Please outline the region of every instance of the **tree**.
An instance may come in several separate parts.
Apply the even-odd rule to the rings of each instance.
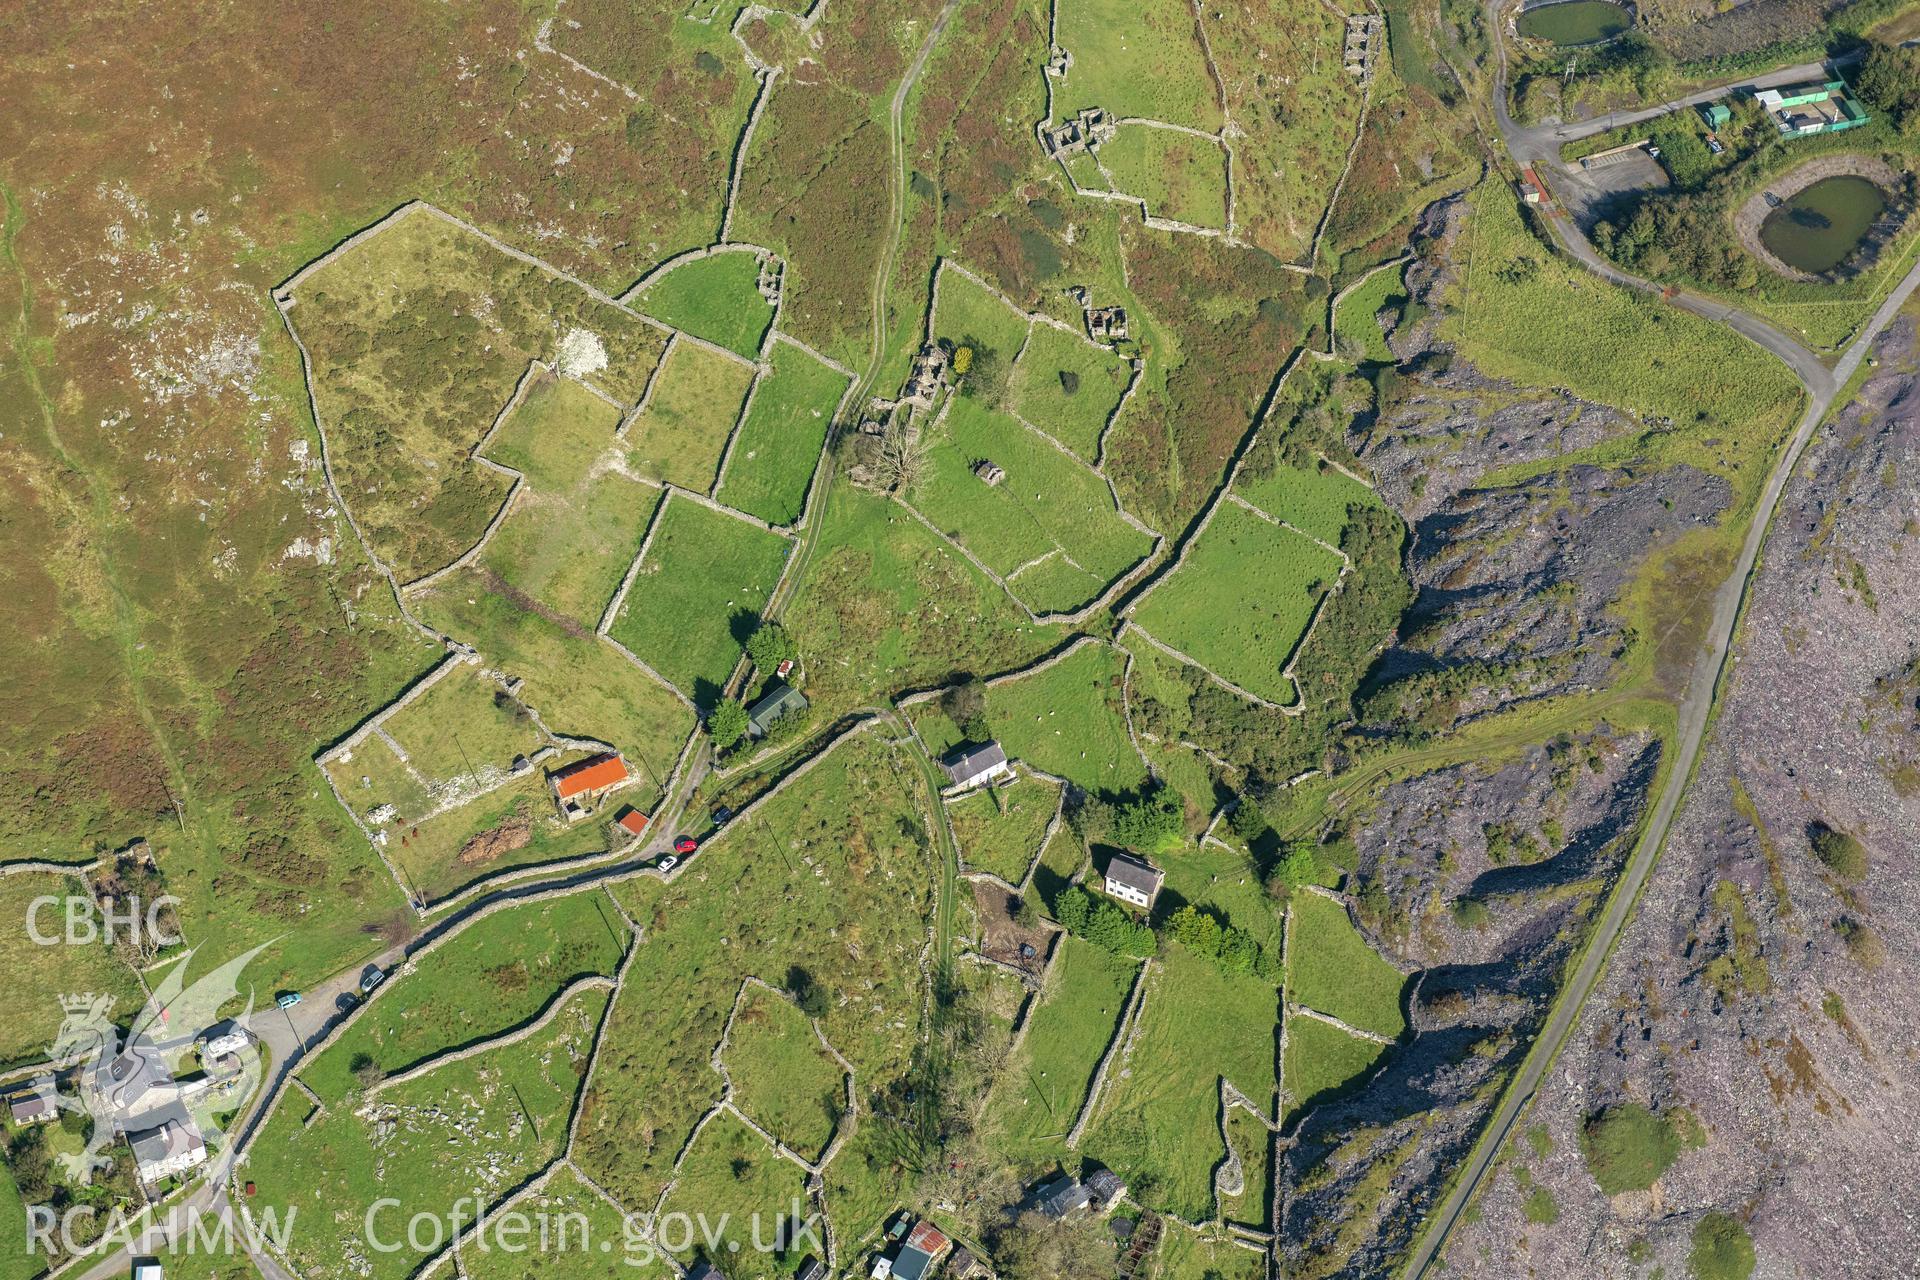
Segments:
[[[1299,841],[1289,845],[1277,864],[1272,875],[1273,882],[1282,890],[1289,893],[1317,880],[1320,872],[1319,857],[1314,845],[1307,841]]]
[[[781,662],[797,658],[797,646],[781,624],[762,619],[744,645],[747,656],[755,668],[763,672],[773,672]]]
[[[1119,843],[1131,848],[1147,851],[1161,850],[1178,841],[1182,833],[1184,806],[1182,797],[1170,787],[1161,786],[1119,806],[1114,810],[1112,824],[1113,838]]]
[[[1085,1212],[1058,1221],[1031,1209],[996,1231],[988,1244],[997,1272],[1005,1280],[1108,1280],[1115,1272],[1117,1249],[1102,1217]]]
[[[748,732],[748,716],[745,708],[738,702],[729,699],[721,701],[708,716],[707,727],[715,747],[720,750],[729,749],[741,740]]]
[[[956,377],[965,375],[971,370],[974,360],[974,352],[972,347],[967,345],[958,345],[952,354],[952,371]]]
[[[800,965],[790,966],[786,978],[786,988],[802,1012],[813,1018],[823,1017],[828,1011],[829,1001],[826,991],[820,986],[809,971]]]
[[[968,739],[974,741],[983,741],[990,737],[990,728],[987,718],[987,700],[984,682],[969,673],[941,696],[941,708]]]

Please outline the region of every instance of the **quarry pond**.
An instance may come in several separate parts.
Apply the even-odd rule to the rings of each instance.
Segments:
[[[1875,182],[1855,174],[1823,178],[1790,197],[1767,215],[1760,228],[1760,241],[1771,254],[1792,268],[1815,274],[1831,270],[1850,256],[1887,206],[1887,195]]]

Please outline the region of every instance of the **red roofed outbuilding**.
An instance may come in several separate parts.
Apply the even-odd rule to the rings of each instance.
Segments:
[[[562,812],[572,821],[584,816],[588,811],[585,802],[628,780],[632,775],[619,753],[602,753],[554,772],[549,779]]]

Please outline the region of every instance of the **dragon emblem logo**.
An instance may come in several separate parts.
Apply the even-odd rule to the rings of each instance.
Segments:
[[[187,983],[195,952],[189,952],[170,968],[121,1035],[112,1018],[114,997],[91,993],[61,995],[62,1021],[48,1052],[55,1074],[54,1100],[60,1111],[84,1115],[89,1122],[85,1149],[58,1156],[68,1180],[82,1185],[115,1163],[108,1150],[120,1136],[129,1140],[140,1168],[164,1176],[204,1167],[212,1181],[222,1181],[233,1156],[218,1117],[235,1114],[259,1086],[262,1072],[258,1044],[248,1028],[254,1010],[251,987],[239,1011],[222,1016],[240,998],[239,977],[267,943]]]

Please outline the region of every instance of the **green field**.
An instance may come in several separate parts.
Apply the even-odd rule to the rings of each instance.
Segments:
[[[742,979],[750,974],[784,987],[793,968],[806,970],[827,1000],[821,1030],[853,1065],[861,1099],[908,1087],[910,1061],[919,1043],[923,997],[918,964],[927,942],[934,886],[918,805],[926,797],[919,771],[869,733],[843,743],[753,816],[729,823],[670,885],[647,877],[623,883],[615,892],[647,933],[631,963],[602,1044],[600,1067],[585,1103],[573,1156],[594,1179],[628,1205],[652,1205],[696,1120],[720,1096],[721,1082],[709,1062]],[[849,1168],[840,1177],[861,1187],[894,1175]],[[832,1162],[835,1169],[860,1147],[857,1142]],[[898,1195],[870,1188],[859,1195]]]
[[[1235,503],[1224,501],[1179,568],[1159,582],[1132,617],[1150,635],[1185,653],[1221,677],[1277,704],[1291,704],[1296,692],[1281,672],[1308,627],[1320,597],[1337,582],[1342,566],[1339,557],[1309,539],[1260,517]]]
[[[1385,1046],[1349,1034],[1328,1024],[1306,1016],[1289,1019],[1284,1066],[1286,1113],[1289,1118],[1333,1096],[1369,1070],[1387,1050]]]
[[[1296,1003],[1336,1017],[1354,1027],[1388,1037],[1399,1037],[1407,1029],[1401,1000],[1408,979],[1376,953],[1351,922],[1343,904],[1317,893],[1300,893],[1294,898],[1289,967],[1289,998]]]
[[[487,442],[482,456],[522,473],[529,488],[550,493],[572,493],[582,484],[596,459],[616,445],[615,435],[622,417],[620,409],[568,378],[536,374]]]
[[[751,251],[720,252],[671,268],[632,300],[635,308],[670,326],[719,345],[750,359],[756,358],[775,311],[755,287],[761,266],[759,256]]]
[[[965,867],[989,872],[1017,886],[1023,881],[1059,806],[1061,787],[1023,772],[1016,783],[978,790],[946,806]]]
[[[1197,34],[1194,10],[1180,0],[1147,0],[1131,4],[1116,0],[1059,0],[1056,39],[1074,59],[1067,76],[1056,84],[1054,117],[1068,118],[1084,107],[1103,107],[1111,118],[1134,116],[1180,124],[1212,132],[1223,124],[1218,94]]]
[[[1124,717],[1121,660],[1112,646],[1086,642],[1065,659],[1040,672],[996,686],[988,694],[989,729],[1011,758],[1067,780],[1094,795],[1126,792],[1146,781],[1146,769],[1131,744]],[[932,702],[915,707],[915,725],[929,750],[940,755],[962,740],[960,729]]]
[[[825,1149],[845,1108],[844,1072],[820,1043],[810,1019],[794,1004],[758,986],[747,986],[741,996],[723,1063],[734,1086],[733,1104],[799,1154],[813,1160]]]
[[[939,684],[957,670],[991,672],[1012,667],[1057,643],[1058,629],[1037,627],[1003,590],[893,501],[843,484],[829,490],[819,548],[810,561],[799,593],[783,619],[805,655],[831,654],[830,662],[808,661],[808,697],[835,708],[854,707],[901,688]]]
[[[1446,334],[1483,372],[1534,387],[1560,388],[1641,414],[1672,417],[1681,428],[1677,439],[1662,442],[1669,455],[1679,446],[1696,450],[1702,464],[1723,471],[1749,453],[1754,471],[1735,488],[1758,485],[1765,462],[1740,442],[1771,451],[1800,399],[1799,385],[1777,359],[1725,326],[1605,281],[1553,254],[1527,231],[1514,195],[1504,182],[1494,181],[1474,191],[1468,231],[1471,271],[1451,299],[1459,308],[1445,324]]]
[[[523,680],[519,700],[536,709],[551,732],[608,742],[621,750],[635,769],[659,784],[694,724],[692,715],[667,689],[638,669],[585,625],[547,611],[485,568],[451,575],[415,599],[415,609],[433,625],[480,650],[488,666]]]
[[[662,367],[644,411],[634,421],[627,436],[628,462],[638,472],[706,495],[712,490],[725,449],[754,377],[754,368],[690,343],[677,341]]]
[[[1240,472],[1234,491],[1254,506],[1330,546],[1339,547],[1351,505],[1380,507],[1380,499],[1364,484],[1326,464],[1311,470],[1281,463],[1259,475],[1251,465]]]
[[[422,958],[414,971],[397,973],[334,1044],[299,1071],[301,1080],[328,1104],[344,1099],[357,1088],[351,1065],[364,1055],[390,1075],[446,1050],[503,1033],[536,1016],[571,981],[590,974],[614,975],[627,944],[627,926],[601,891],[588,891],[497,912],[472,925]]]
[[[1200,1237],[1184,1225],[1168,1223],[1152,1260],[1154,1280],[1263,1280],[1267,1272],[1263,1252],[1211,1238]]]
[[[1137,963],[1072,935],[1062,937],[1048,972],[1044,993],[1029,1013],[1030,1026],[1018,1050],[997,1074],[983,1122],[997,1150],[1018,1163],[1036,1163],[1053,1157],[1079,1114],[1094,1073],[1122,1017]]]
[[[114,1002],[109,1015],[122,1022],[141,1009],[146,999],[132,971],[104,942],[92,945],[40,945],[30,936],[28,916],[38,898],[58,898],[57,903],[39,910],[32,924],[42,936],[63,937],[65,926],[64,906],[68,896],[91,898],[83,879],[51,873],[23,872],[0,877],[0,958],[15,977],[12,996],[1,997],[0,1064],[43,1060],[65,1017],[59,998],[65,994],[95,993],[112,995]]]
[[[785,538],[683,498],[670,498],[658,518],[644,560],[609,633],[702,706],[712,705],[736,665],[742,643],[779,578],[791,543]]]
[[[1207,1217],[1213,1208],[1212,1170],[1225,1153],[1219,1125],[1218,1079],[1224,1077],[1257,1103],[1267,1102],[1274,1087],[1279,996],[1271,985],[1247,974],[1228,974],[1211,961],[1172,946],[1162,953],[1147,993],[1127,1075],[1112,1082],[1082,1145],[1085,1152],[1120,1172],[1144,1203],[1191,1220]]]
[[[1263,1119],[1254,1115],[1243,1107],[1235,1106],[1226,1110],[1226,1125],[1231,1144],[1241,1160],[1244,1174],[1244,1189],[1238,1197],[1221,1197],[1222,1216],[1228,1220],[1267,1230],[1271,1222],[1271,1133]]]
[[[507,490],[508,479],[474,464],[467,455],[501,410],[531,360],[556,361],[563,342],[576,333],[606,360],[588,359],[580,368],[618,401],[636,401],[663,348],[664,337],[635,317],[538,268],[510,257],[432,214],[416,213],[397,222],[301,282],[291,319],[313,358],[313,390],[340,488],[374,549],[406,581],[452,560],[477,540]]]
[[[537,726],[505,697],[500,683],[475,666],[462,663],[417,699],[388,717],[380,726],[405,752],[413,767],[435,789],[484,785],[506,774],[516,756],[533,754],[545,741]]]
[[[505,1215],[492,1215],[495,1225],[482,1240],[467,1245],[460,1253],[460,1273],[470,1280],[548,1280],[558,1274],[572,1280],[662,1280],[676,1274],[641,1235],[642,1219],[613,1205],[587,1185],[570,1166],[561,1166],[540,1190],[521,1197]],[[521,1233],[516,1215],[524,1215],[529,1229]],[[601,1241],[611,1242],[611,1248],[602,1251]]]
[[[930,449],[924,475],[910,493],[914,506],[940,529],[1008,580],[1013,593],[1037,613],[1062,612],[1084,605],[1150,552],[1153,540],[1122,518],[1102,477],[1009,417],[985,408],[973,399],[955,397]],[[1006,479],[992,487],[973,474],[975,464],[984,459],[1004,469]]]
[[[980,377],[987,369],[1009,369],[1028,338],[1029,319],[969,276],[943,266],[938,277],[938,298],[931,325],[933,339],[955,346],[967,345],[973,349],[978,370],[973,376]]]
[[[449,1214],[456,1200],[477,1194],[490,1205],[555,1158],[565,1145],[569,1118],[587,1065],[587,1052],[607,1002],[607,992],[587,991],[568,1001],[555,1019],[529,1040],[449,1063],[423,1077],[383,1089],[358,1107],[332,1106],[306,1125],[305,1097],[292,1091],[262,1130],[246,1168],[259,1189],[255,1207],[296,1213],[287,1254],[302,1275],[320,1280],[402,1280],[433,1252],[408,1245],[406,1223],[413,1213]],[[376,1237],[401,1246],[391,1252],[369,1248],[358,1228],[378,1198],[397,1197],[401,1203],[378,1214],[372,1224]],[[343,1047],[335,1044],[325,1053],[339,1056]]]
[[[1015,412],[1091,463],[1097,460],[1101,435],[1128,387],[1132,372],[1127,362],[1105,347],[1049,324],[1035,324],[1026,348],[1015,369],[1013,387]]]
[[[1377,318],[1382,308],[1406,302],[1402,269],[1380,269],[1340,302],[1334,317],[1336,330],[1340,336],[1350,339],[1360,347],[1363,360],[1392,365],[1396,359],[1386,340],[1386,335]]]
[[[663,1206],[663,1217],[679,1214],[711,1224],[717,1238],[710,1244],[701,1238],[693,1248],[725,1261],[729,1280],[769,1280],[792,1273],[800,1258],[751,1247],[756,1234],[762,1242],[774,1241],[780,1216],[809,1217],[814,1210],[806,1191],[806,1172],[797,1164],[779,1155],[734,1116],[721,1112],[704,1127],[681,1163],[674,1188]],[[695,1252],[677,1254],[683,1263],[690,1263]]]
[[[1143,200],[1150,215],[1204,227],[1223,229],[1227,226],[1227,154],[1218,142],[1177,131],[1142,125],[1123,125],[1097,153],[1100,164],[1112,180],[1112,189]]]
[[[799,520],[834,411],[847,388],[848,378],[798,348],[780,341],[770,349],[771,372],[760,377],[727,464],[719,497],[728,504],[777,525],[790,525]]]

